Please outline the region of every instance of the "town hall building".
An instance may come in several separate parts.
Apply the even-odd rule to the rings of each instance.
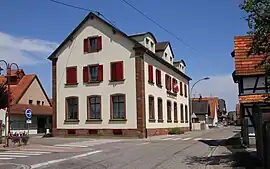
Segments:
[[[76,136],[97,135],[118,135],[139,137],[143,138],[148,136],[164,134],[168,134],[168,129],[176,127],[183,128],[185,131],[189,129],[189,81],[192,79],[185,73],[186,63],[182,60],[174,61],[174,54],[170,42],[158,42],[155,36],[149,32],[132,35],[128,35],[118,29],[94,13],[89,13],[84,19],[48,58],[52,61],[53,120],[53,135],[57,136],[78,135]]]

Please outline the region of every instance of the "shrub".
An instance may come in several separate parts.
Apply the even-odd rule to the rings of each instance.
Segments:
[[[184,134],[184,132],[183,128],[177,127],[173,128],[170,128],[169,130],[169,134]]]

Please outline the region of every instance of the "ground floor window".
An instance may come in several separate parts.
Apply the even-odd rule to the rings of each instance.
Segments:
[[[111,98],[111,115],[112,119],[125,119],[126,117],[125,107],[126,105],[125,100],[126,102],[125,97],[125,95],[123,94],[119,94],[115,95],[112,95]]]
[[[78,99],[79,101],[78,97],[70,97],[66,98],[66,120],[78,120],[78,112],[79,114],[78,109],[79,111],[78,106]]]

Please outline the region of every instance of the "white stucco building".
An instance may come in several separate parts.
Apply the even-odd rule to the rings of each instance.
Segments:
[[[189,81],[192,79],[185,74],[185,63],[183,60],[179,61],[174,61],[174,55],[171,46],[169,42],[158,42],[152,33],[148,32],[132,35],[127,35],[93,13],[89,13],[85,18],[48,58],[52,61],[53,103],[53,135],[67,135],[71,134],[82,135],[96,134],[103,135],[111,135],[116,134],[128,136],[132,136],[147,137],[147,135],[167,134],[168,128],[181,127],[188,131],[189,125]]]

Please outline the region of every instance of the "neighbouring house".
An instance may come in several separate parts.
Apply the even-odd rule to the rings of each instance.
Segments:
[[[193,130],[195,127],[195,131],[197,129],[203,130],[208,128],[208,117],[210,114],[210,106],[207,100],[203,100],[199,99],[200,100],[192,99],[192,109],[193,115],[192,113]],[[198,127],[196,127],[194,123],[199,123]]]
[[[199,100],[203,101],[207,101],[209,105],[210,113],[208,115],[207,120],[207,124],[209,127],[216,126],[218,122],[218,110],[219,104],[218,99],[219,101],[218,97],[203,97],[201,98],[193,98],[194,101]]]
[[[31,121],[33,122],[29,126],[29,134],[45,133],[45,130],[50,128],[52,120],[52,106],[47,95],[40,82],[37,75],[33,74],[25,74],[21,68],[20,70],[11,70],[10,85],[11,99],[10,114],[11,112],[10,121],[11,132],[28,132],[28,124],[26,124],[25,110],[29,108],[32,110],[32,116]],[[6,109],[0,109],[0,119],[7,128],[9,124],[5,124]],[[2,85],[7,85],[7,80],[5,76],[0,76],[0,81]],[[2,130],[2,135],[5,135],[5,129]]]
[[[260,122],[261,123],[266,120],[270,120],[270,116],[268,115],[270,110],[269,104],[266,104],[267,100],[265,99],[269,93],[269,79],[265,75],[265,69],[262,67],[258,67],[258,64],[266,57],[262,55],[255,55],[247,56],[250,46],[252,42],[252,37],[248,36],[234,36],[234,50],[231,54],[235,61],[235,70],[232,75],[234,80],[234,82],[238,84],[239,98],[239,103],[236,108],[237,117],[241,119],[242,131],[243,140],[245,144],[255,144],[254,141],[255,129],[256,125],[260,126]]]
[[[189,85],[190,77],[185,74],[185,61],[175,62],[175,58],[170,42],[158,42],[155,36],[149,32],[132,35],[128,35],[123,32],[93,13],[89,13],[84,19],[48,58],[52,61],[53,121],[53,136],[79,135],[77,136],[94,134],[103,135],[118,135],[142,137],[146,137],[150,135],[167,134],[169,128],[178,127],[189,130]]]

